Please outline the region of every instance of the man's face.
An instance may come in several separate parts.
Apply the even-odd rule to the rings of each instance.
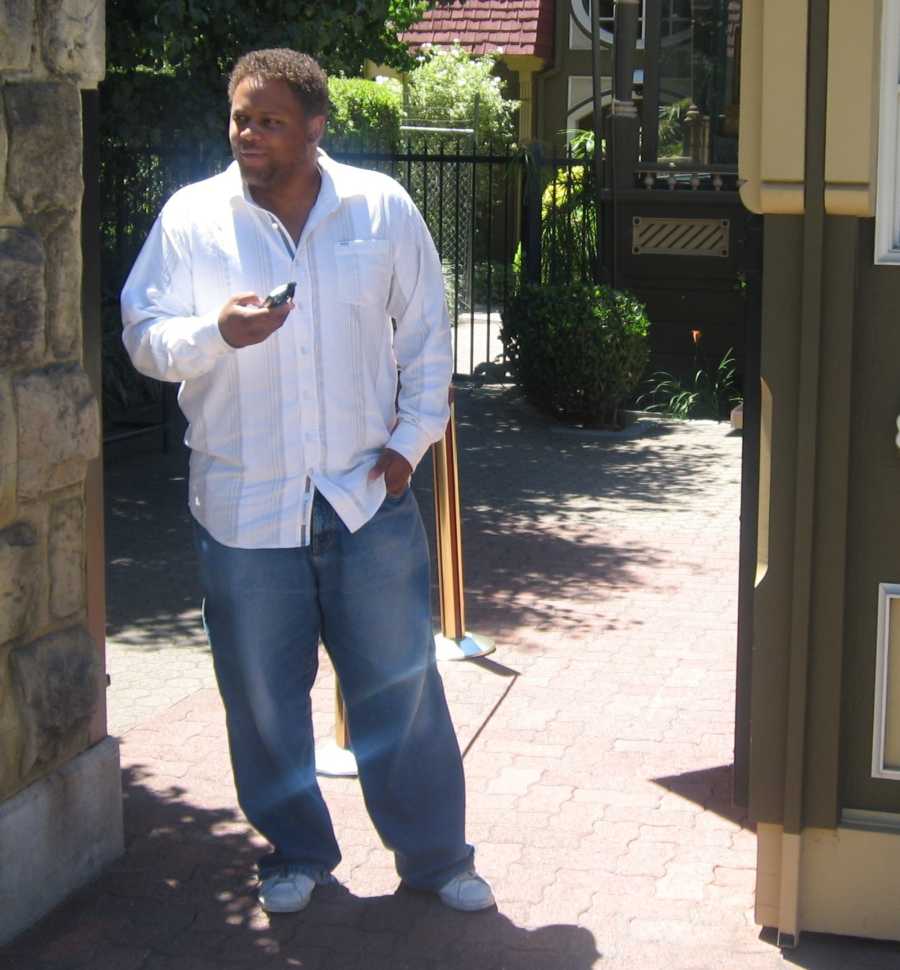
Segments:
[[[243,178],[251,188],[276,189],[311,171],[315,161],[317,144],[324,126],[324,116],[308,117],[299,99],[287,83],[280,80],[261,80],[250,77],[241,82],[234,91],[231,106],[229,137],[233,154],[239,165]]]

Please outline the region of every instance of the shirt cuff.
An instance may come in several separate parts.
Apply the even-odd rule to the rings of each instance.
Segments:
[[[211,358],[217,358],[224,355],[228,352],[235,350],[224,338],[221,333],[218,322],[218,312],[214,311],[208,314],[198,317],[196,326],[192,334],[192,341],[201,353]]]
[[[432,437],[410,421],[405,421],[401,419],[385,446],[404,456],[414,471],[433,441]]]

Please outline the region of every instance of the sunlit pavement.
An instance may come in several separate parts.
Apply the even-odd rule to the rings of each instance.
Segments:
[[[370,827],[356,781],[323,781],[344,855],[336,886],[317,890],[306,912],[269,918],[255,906],[251,865],[261,843],[243,822],[233,796],[222,712],[200,624],[181,452],[164,457],[147,444],[108,454],[110,731],[121,738],[128,852],[109,872],[0,954],[0,965],[18,970],[208,970],[231,967],[325,970],[588,970],[738,970],[796,964],[816,970],[900,967],[900,946],[811,935],[784,956],[752,922],[756,838],[731,800],[741,439],[722,423],[645,420],[622,436],[560,429],[499,387],[462,389],[458,404],[468,627],[497,640],[497,651],[486,660],[441,665],[468,772],[470,840],[476,844],[478,867],[493,882],[499,909],[471,916],[448,911],[431,897],[399,889],[391,858]],[[314,698],[318,734],[327,739],[333,731],[333,678],[324,662]],[[432,535],[430,465],[417,472],[416,490]]]

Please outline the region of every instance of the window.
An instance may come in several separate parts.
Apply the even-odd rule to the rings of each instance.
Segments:
[[[881,264],[900,265],[900,126],[898,122],[900,118],[900,0],[884,0],[882,26],[881,83],[879,117],[878,177],[876,212],[876,243],[875,262]]]
[[[598,0],[599,6],[600,38],[607,44],[613,44],[614,26],[614,0]],[[588,40],[588,48],[591,31],[591,0],[571,0],[570,4],[571,12],[575,22]],[[639,21],[638,34],[639,44],[642,45],[644,24],[644,8],[646,4],[646,0],[641,3],[641,16]]]
[[[692,22],[692,0],[663,0],[660,13],[660,37],[663,45],[676,42],[684,36],[689,35]],[[573,19],[580,30],[572,32],[581,34],[580,44],[573,35],[571,47],[589,47],[591,28],[591,0],[570,0],[570,7]],[[603,42],[612,45],[614,37],[614,0],[598,0],[599,4],[600,37]],[[638,46],[643,47],[646,7],[646,0],[642,0],[638,30]]]
[[[883,583],[879,585],[876,678],[874,705],[874,724],[872,777],[900,780],[900,585]]]

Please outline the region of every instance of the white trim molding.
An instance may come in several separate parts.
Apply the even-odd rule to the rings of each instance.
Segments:
[[[891,609],[893,601],[900,600],[900,584],[883,582],[879,586],[873,731],[872,778],[900,780],[900,765],[888,765],[885,759],[889,719],[892,715],[900,719],[900,690],[893,692],[897,695],[892,697],[892,664],[900,664],[900,656],[891,657]]]
[[[875,260],[877,264],[900,265],[900,0],[884,0],[881,29],[881,66],[878,149],[878,173],[876,207],[876,227]]]

